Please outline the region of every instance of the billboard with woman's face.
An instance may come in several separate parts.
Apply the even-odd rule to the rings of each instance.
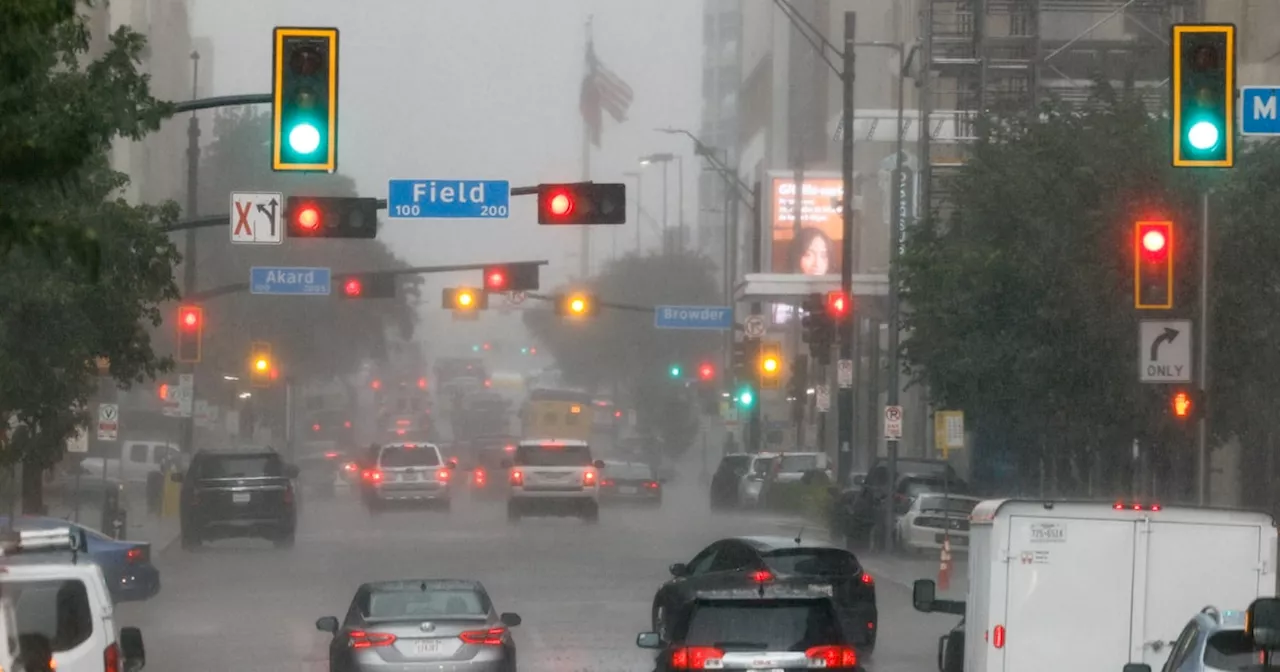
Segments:
[[[795,178],[770,175],[771,203],[770,221],[772,262],[770,270],[774,273],[798,274],[818,276],[840,274],[841,268],[843,183],[839,175],[828,174],[806,175],[803,181],[801,193],[797,194]],[[796,229],[796,215],[799,208],[799,230]]]

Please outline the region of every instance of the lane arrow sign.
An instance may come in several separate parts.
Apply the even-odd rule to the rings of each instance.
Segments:
[[[1171,328],[1165,328],[1162,334],[1155,338],[1150,349],[1150,361],[1154,362],[1158,360],[1158,355],[1159,347],[1164,343],[1171,343],[1176,339],[1180,332]]]
[[[260,203],[256,206],[259,211],[269,217],[271,224],[271,236],[274,237],[277,224],[276,216],[278,204],[275,198],[271,198],[273,199],[267,204],[271,207],[269,212],[267,207]]]

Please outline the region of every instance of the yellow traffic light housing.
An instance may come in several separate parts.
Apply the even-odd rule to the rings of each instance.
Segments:
[[[272,380],[273,362],[271,344],[264,342],[252,342],[251,347],[251,352],[249,364],[250,372],[250,379],[252,386],[261,388],[270,387]]]
[[[761,389],[779,389],[781,385],[781,375],[783,367],[782,360],[782,350],[780,342],[762,342],[760,349],[761,353],[759,363],[760,381]]]
[[[1208,167],[1227,168],[1234,166],[1236,78],[1236,59],[1235,26],[1231,24],[1182,24],[1172,26],[1172,97],[1173,165],[1177,167]]]
[[[279,171],[335,172],[337,161],[338,55],[338,30],[334,28],[305,28],[275,27],[273,38],[273,101],[272,170]]]
[[[478,289],[469,287],[444,288],[442,295],[442,307],[455,311],[468,312],[488,309],[488,294]]]

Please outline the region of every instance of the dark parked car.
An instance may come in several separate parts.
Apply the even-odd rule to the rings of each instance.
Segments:
[[[710,488],[710,503],[713,510],[733,508],[739,504],[738,497],[738,490],[740,479],[746,474],[751,462],[751,455],[746,453],[732,453],[724,456],[719,464],[715,473],[712,478]]]
[[[868,472],[861,486],[853,486],[842,491],[834,500],[832,514],[832,531],[860,545],[869,543],[873,534],[884,523],[885,507],[891,502],[897,515],[905,513],[911,502],[911,498],[922,492],[949,492],[953,494],[969,494],[968,484],[960,479],[952,466],[947,461],[910,458],[897,460],[896,483],[890,487],[887,461],[881,457]]]
[[[269,449],[241,451],[199,451],[193,456],[190,467],[185,474],[175,474],[174,478],[182,483],[180,510],[181,542],[184,549],[194,549],[206,541],[227,538],[259,537],[271,540],[279,547],[291,547],[294,542],[297,521],[294,480],[298,475],[297,467],[286,464],[277,453]]]
[[[651,466],[641,462],[628,462],[606,461],[601,474],[600,489],[600,498],[602,502],[613,503],[633,503],[660,506],[662,502],[662,483]]]
[[[673,615],[704,590],[756,586],[785,581],[811,581],[832,585],[832,600],[837,609],[844,631],[863,653],[869,654],[875,647],[878,622],[875,582],[863,569],[854,554],[847,550],[826,544],[783,537],[761,537],[725,538],[708,546],[687,563],[674,563],[669,569],[673,577],[660,588],[654,598],[652,610],[652,628],[666,641],[672,641]]]

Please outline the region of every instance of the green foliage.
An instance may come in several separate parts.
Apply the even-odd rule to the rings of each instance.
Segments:
[[[284,372],[304,378],[324,379],[354,371],[366,357],[384,358],[386,327],[397,327],[405,337],[412,334],[416,316],[411,304],[417,300],[417,276],[403,276],[410,289],[393,300],[344,300],[337,297],[281,297],[232,294],[205,301],[206,321],[203,365],[213,373],[244,372],[251,340],[269,341]],[[346,176],[272,172],[269,165],[270,113],[241,110],[225,112],[214,117],[213,140],[202,157],[199,201],[202,213],[230,211],[229,194],[234,191],[277,191],[287,195],[343,196],[356,195],[355,183]],[[391,270],[408,267],[377,240],[291,240],[280,246],[246,246],[230,244],[225,228],[200,231],[197,288],[201,290],[246,281],[253,265],[332,267],[334,273]]]

